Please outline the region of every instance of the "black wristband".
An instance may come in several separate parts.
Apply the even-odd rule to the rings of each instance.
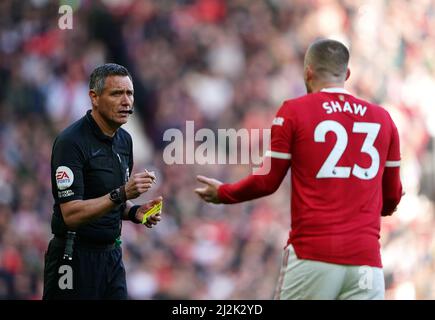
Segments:
[[[131,207],[128,213],[128,216],[129,220],[136,224],[140,224],[141,222],[136,217],[136,213],[137,211],[140,207],[140,205],[135,205]]]

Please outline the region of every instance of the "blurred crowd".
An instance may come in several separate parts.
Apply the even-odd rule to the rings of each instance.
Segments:
[[[406,193],[395,215],[383,219],[381,237],[387,299],[435,299],[435,144],[435,63],[435,3],[430,0],[230,0],[101,0],[95,1],[1,0],[0,8],[0,299],[41,299],[44,252],[51,237],[50,224],[53,203],[50,181],[50,156],[53,139],[58,132],[83,115],[90,106],[88,95],[88,77],[93,68],[105,62],[115,62],[126,66],[133,75],[135,91],[135,113],[126,127],[135,140],[135,170],[149,169],[157,173],[158,185],[135,203],[139,203],[155,195],[164,195],[164,205],[161,224],[151,230],[127,222],[123,224],[122,241],[130,299],[272,299],[290,224],[289,205],[290,183],[288,177],[275,194],[252,202],[230,206],[214,206],[201,203],[194,193],[196,174],[209,175],[225,181],[233,181],[251,172],[249,165],[168,165],[161,159],[166,143],[162,138],[165,130],[172,128],[184,130],[186,121],[195,121],[195,128],[269,128],[275,113],[284,100],[305,94],[302,73],[303,55],[309,43],[319,37],[331,37],[344,42],[351,50],[351,75],[346,88],[356,95],[382,105],[390,112],[399,129],[402,145],[402,179]],[[59,29],[59,6],[66,3],[73,7],[73,29]]]

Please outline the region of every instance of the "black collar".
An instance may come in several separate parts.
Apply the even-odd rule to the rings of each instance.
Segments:
[[[112,143],[114,139],[117,134],[117,130],[115,133],[114,137],[107,136],[107,135],[103,133],[103,132],[96,122],[94,118],[92,117],[91,112],[93,110],[88,110],[86,114],[86,118],[88,121],[93,132],[96,136],[99,139],[107,142]]]

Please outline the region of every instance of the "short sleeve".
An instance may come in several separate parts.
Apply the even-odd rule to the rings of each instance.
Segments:
[[[284,103],[279,110],[276,115],[272,123],[271,132],[271,145],[270,150],[266,151],[266,156],[274,158],[289,160],[291,159],[291,153],[292,131],[292,120],[289,116],[289,112],[288,107],[286,103]]]
[[[84,189],[83,177],[84,157],[78,145],[74,142],[64,139],[57,139],[54,144],[52,153],[51,170],[51,178],[54,197],[57,203],[64,203],[74,200],[83,199]]]

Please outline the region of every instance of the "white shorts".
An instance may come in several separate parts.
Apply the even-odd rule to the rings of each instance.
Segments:
[[[362,300],[384,300],[385,290],[384,276],[382,268],[366,266],[358,266],[335,264],[311,260],[298,259],[291,244],[284,251],[283,261],[275,295],[275,299],[292,300],[300,299],[307,300],[330,300],[334,299],[345,300],[349,299]]]

